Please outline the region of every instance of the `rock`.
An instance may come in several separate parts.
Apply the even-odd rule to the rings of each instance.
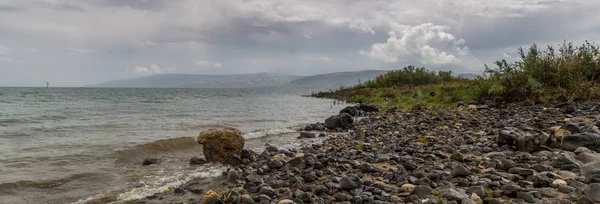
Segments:
[[[600,154],[596,153],[580,153],[580,154],[576,156],[576,159],[580,161],[584,164],[595,162],[599,162],[600,160]]]
[[[240,203],[245,204],[253,204],[255,203],[251,196],[248,194],[243,194],[241,197]]]
[[[579,165],[578,162],[570,152],[562,152],[556,156],[552,159],[552,165],[554,168],[558,168],[562,170],[570,170],[579,169]]]
[[[517,192],[517,198],[523,199],[525,201],[529,203],[536,203],[540,201],[534,197],[531,193],[527,192]]]
[[[513,132],[506,130],[501,130],[496,140],[497,144],[500,145],[513,145],[518,136]]]
[[[562,149],[570,151],[574,151],[578,148],[581,147],[585,147],[591,150],[593,150],[597,152],[600,152],[600,134],[590,133],[577,133],[579,134],[575,134],[568,136],[563,137],[562,142]]]
[[[470,110],[477,110],[478,108],[478,106],[477,105],[473,105],[471,104],[467,106],[467,109]]]
[[[522,189],[518,186],[514,185],[510,184],[512,185],[505,185],[501,187],[502,193],[507,196],[510,197],[516,197],[516,193],[522,191]]]
[[[599,128],[600,128],[600,120],[596,120],[593,124],[595,126]]]
[[[529,152],[529,153],[537,151],[539,149],[541,142],[540,138],[535,136],[529,135],[522,135],[518,137],[517,137],[514,144],[517,149],[518,150],[524,152]]]
[[[192,183],[187,185],[184,188],[184,189],[189,191],[193,193],[193,194],[197,194],[200,195],[204,193],[203,187],[202,189],[201,186],[199,183]]]
[[[295,204],[295,202],[291,200],[287,199],[284,199],[280,201],[279,200],[278,204]]]
[[[298,137],[299,139],[306,138],[316,138],[317,136],[318,135],[314,132],[300,132],[300,136]]]
[[[595,202],[600,202],[600,183],[590,183],[584,191],[585,196],[589,197],[591,199]]]
[[[241,164],[242,163],[239,155],[235,154],[231,155],[229,155],[225,161],[224,164],[227,164],[233,166],[237,166]]]
[[[340,189],[345,190],[351,190],[357,188],[359,185],[356,183],[351,179],[347,177],[343,177],[341,181],[340,182]]]
[[[359,107],[359,109],[365,112],[379,112],[379,108],[375,105],[367,104],[360,104]]]
[[[267,164],[267,166],[271,169],[277,169],[283,166],[284,166],[284,164],[282,160],[280,159],[276,160],[270,160]]]
[[[488,110],[491,108],[487,105],[478,105],[477,108],[477,110]]]
[[[584,164],[581,168],[581,172],[582,174],[585,178],[587,183],[600,183],[600,161],[595,161],[597,162],[592,162]]]
[[[559,186],[557,189],[559,192],[568,194],[574,192],[575,190],[575,188],[570,186]]]
[[[479,204],[482,204],[483,202],[483,201],[479,195],[475,193],[472,193],[470,197],[470,199],[474,201]]]
[[[354,106],[350,106],[346,107],[344,109],[340,110],[340,114],[343,113],[347,113],[351,115],[352,116],[359,116],[360,114],[360,109],[358,107]]]
[[[578,204],[594,204],[594,201],[590,198],[585,196],[581,196],[577,201]]]
[[[304,131],[321,131],[326,130],[326,128],[324,124],[322,123],[314,123],[316,124],[311,124],[307,125],[304,129]]]
[[[228,172],[227,177],[228,182],[232,182],[236,183],[237,181],[240,177],[238,173],[234,169],[230,169]]]
[[[276,194],[275,195],[275,191],[271,187],[267,186],[264,186],[260,188],[259,193],[260,194],[261,194],[271,197],[269,198],[274,198]]]
[[[190,165],[202,165],[208,163],[207,161],[201,158],[197,157],[192,157],[190,160]]]
[[[239,130],[232,128],[225,128],[221,129],[212,129],[206,130],[201,132],[197,140],[201,144],[203,145],[203,153],[205,157],[208,162],[219,163],[225,163],[228,157],[235,154],[240,155],[244,146],[244,139],[241,134]]]
[[[333,130],[337,129],[335,128],[340,128],[344,129],[348,128],[352,126],[353,120],[352,116],[346,113],[342,113],[340,114],[331,116],[325,120],[325,125],[328,129]]]
[[[534,174],[535,172],[534,170],[530,169],[523,168],[517,167],[512,167],[514,168],[510,168],[508,172],[510,173],[519,174],[521,176],[526,177]]]
[[[155,158],[146,158],[142,163],[143,166],[151,165],[153,164],[157,164],[159,161],[159,159]]]
[[[454,188],[455,187],[452,187],[445,189],[440,192],[440,197],[442,197],[452,200],[460,201],[469,197],[466,193],[464,189]]]
[[[570,105],[565,105],[562,109],[563,113],[568,114],[573,114],[571,113],[575,112],[575,108],[574,106],[569,104]]]
[[[401,187],[401,189],[405,192],[411,193],[416,186],[412,184],[403,184]]]
[[[414,187],[411,193],[412,195],[416,195],[420,197],[418,198],[425,198],[425,196],[431,195],[431,194],[434,190],[428,186],[424,185],[421,185]]]
[[[482,186],[471,186],[473,187],[469,187],[467,190],[468,193],[474,193],[480,196],[481,197],[486,197],[487,195],[486,196],[485,188]]]
[[[552,186],[558,187],[559,186],[566,186],[568,185],[566,181],[560,179],[556,179],[552,182]]]
[[[457,164],[452,170],[451,175],[454,177],[464,177],[468,176],[472,174],[470,170],[468,168],[461,164]]]
[[[573,123],[566,123],[565,125],[561,126],[561,130],[562,129],[566,130],[573,134],[580,133],[581,131],[578,125]]]
[[[287,162],[291,167],[295,167],[299,169],[303,169],[307,167],[306,166],[304,159],[301,157],[296,157]]]

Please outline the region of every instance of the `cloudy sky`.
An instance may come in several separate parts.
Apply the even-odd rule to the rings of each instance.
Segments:
[[[423,66],[435,70],[452,70],[457,73],[480,73],[484,63],[507,57],[515,58],[515,48],[532,44],[556,44],[566,40],[579,43],[585,40],[600,42],[600,4],[595,0],[396,0],[84,0],[0,0],[0,86],[43,86],[47,80],[55,86],[81,86],[109,80],[164,73],[222,74],[268,72],[283,74],[308,75],[331,72],[371,69],[398,69],[410,64]]]

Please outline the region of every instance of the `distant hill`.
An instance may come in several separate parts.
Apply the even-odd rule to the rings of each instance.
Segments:
[[[147,88],[238,88],[261,87],[271,87],[284,85],[291,81],[300,78],[299,76],[278,76],[265,73],[257,73],[255,74],[223,75],[207,75],[185,74],[163,74],[126,79],[110,81],[95,85],[90,86],[93,87],[124,87]]]
[[[326,89],[333,88],[338,88],[342,86],[352,86],[366,81],[374,78],[389,71],[390,70],[364,70],[366,71],[344,72],[339,72],[303,77],[289,82],[288,86],[300,87],[313,88],[322,88]]]

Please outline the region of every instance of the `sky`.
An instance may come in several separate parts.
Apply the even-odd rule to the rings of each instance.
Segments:
[[[194,74],[236,74],[266,72],[277,74],[310,75],[342,71],[353,71],[370,69],[385,70],[399,69],[409,65],[423,66],[432,70],[451,70],[455,73],[481,73],[485,65],[500,59],[517,60],[517,47],[527,47],[534,43],[542,46],[559,44],[565,40],[582,43],[586,40],[600,43],[600,3],[594,0],[352,0],[86,0],[0,0],[0,86],[44,86],[47,81],[54,86],[79,86],[95,84],[110,80],[167,73]]]

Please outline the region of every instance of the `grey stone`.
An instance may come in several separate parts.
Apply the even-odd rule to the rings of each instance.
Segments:
[[[412,195],[416,195],[420,197],[420,198],[424,198],[424,196],[431,195],[431,194],[433,191],[433,189],[428,186],[424,185],[421,185],[414,187],[412,192],[411,193]]]
[[[580,154],[576,156],[576,159],[580,161],[584,164],[600,161],[600,154],[596,153],[580,153]]]
[[[344,176],[340,182],[340,189],[345,190],[350,190],[354,189],[358,187],[358,184],[349,178]]]
[[[552,166],[556,168],[558,168],[562,170],[578,170],[579,166],[578,161],[574,158],[574,154],[570,152],[562,152],[556,156],[552,158]]]
[[[472,174],[470,170],[470,169],[461,164],[456,164],[452,170],[451,175],[454,177],[465,177]]]
[[[517,192],[517,198],[523,199],[525,201],[529,203],[536,203],[540,201],[534,197],[531,193],[527,192]]]
[[[573,151],[580,147],[585,147],[591,150],[593,150],[597,152],[600,152],[600,134],[590,133],[577,133],[579,134],[575,134],[568,136],[563,137],[562,142],[562,147],[564,150]]]
[[[600,202],[600,183],[590,183],[584,191],[585,196],[589,197],[591,199],[595,202]]]
[[[564,129],[572,133],[573,134],[580,133],[581,131],[578,125],[573,123],[568,123],[564,124],[561,128],[562,129]]]
[[[581,196],[577,201],[578,204],[594,204],[594,201],[590,198],[585,196]]]
[[[451,187],[446,189],[445,189],[440,192],[440,196],[446,198],[450,200],[460,201],[469,197],[464,189],[454,188],[455,187]]]
[[[300,132],[300,134],[299,138],[315,138],[317,137],[317,133],[313,132]]]
[[[267,186],[264,186],[260,188],[259,193],[265,195],[270,196],[268,197],[274,198],[276,194],[275,195],[275,191],[271,187]]]
[[[359,116],[360,114],[360,109],[358,107],[354,106],[349,106],[347,107],[343,108],[345,109],[340,110],[340,114],[342,113],[346,113],[352,116]]]
[[[483,198],[487,196],[485,190],[486,189],[482,186],[471,186],[473,187],[469,187],[467,190],[468,193],[474,193],[478,195],[479,197]]]
[[[353,118],[350,114],[344,113],[340,113],[342,114],[331,116],[325,120],[325,125],[328,129],[333,130],[335,130],[337,128],[349,128],[353,123]]]
[[[541,143],[541,139],[539,137],[531,135],[522,135],[517,137],[514,144],[518,151],[527,152],[533,152],[538,151]]]

